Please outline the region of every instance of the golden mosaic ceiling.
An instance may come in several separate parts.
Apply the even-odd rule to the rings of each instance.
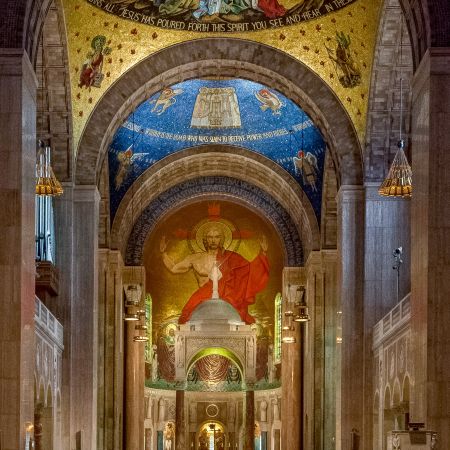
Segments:
[[[294,12],[305,2],[292,0],[270,1],[286,12],[284,16],[269,19],[270,14],[276,16],[279,12],[266,13],[265,20],[240,22],[238,13],[233,15],[236,27],[226,24],[227,31],[214,31],[223,27],[214,27],[208,22],[207,32],[193,31],[195,22],[191,16],[189,20],[168,20],[164,22],[153,21],[130,13],[149,3],[145,0],[115,0],[109,3],[102,0],[63,0],[69,44],[69,58],[72,93],[74,144],[76,149],[83,130],[95,106],[107,90],[116,80],[133,66],[152,54],[174,44],[212,36],[241,38],[266,44],[283,51],[299,60],[313,70],[331,87],[343,104],[355,126],[360,142],[364,139],[371,73],[381,0],[327,0],[314,3],[321,4],[320,9],[312,9],[301,14]],[[193,15],[192,10],[202,5],[202,0],[193,0],[197,5],[188,13]],[[255,31],[234,31],[241,29],[250,30],[255,27]],[[165,4],[172,3],[178,0],[166,0]]]

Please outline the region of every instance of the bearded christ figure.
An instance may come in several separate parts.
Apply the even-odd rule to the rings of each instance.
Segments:
[[[253,261],[248,261],[236,252],[223,249],[224,239],[224,233],[220,226],[212,223],[205,231],[203,235],[203,243],[205,251],[190,254],[180,261],[175,263],[167,253],[167,242],[164,236],[161,240],[160,247],[164,264],[169,271],[174,274],[180,274],[193,270],[199,286],[198,290],[193,293],[181,312],[179,323],[182,324],[188,321],[196,307],[202,303],[212,298],[219,298],[231,304],[239,313],[242,320],[248,324],[254,323],[255,319],[248,313],[248,306],[255,302],[255,295],[266,287],[269,276],[269,264],[267,256],[268,243],[266,237],[262,236],[260,240],[260,252]]]

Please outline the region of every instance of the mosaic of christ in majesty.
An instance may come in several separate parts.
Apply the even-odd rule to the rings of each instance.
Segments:
[[[204,222],[197,230],[196,239],[199,244],[200,250],[192,253],[176,263],[167,252],[167,243],[165,235],[161,240],[160,247],[165,267],[173,274],[185,273],[192,270],[197,280],[199,287],[190,297],[184,306],[179,319],[180,324],[186,323],[197,306],[212,298],[219,298],[228,302],[238,311],[243,321],[248,324],[254,323],[255,319],[248,313],[248,306],[254,303],[256,294],[265,288],[269,277],[269,262],[267,257],[268,243],[266,236],[260,236],[260,252],[251,262],[239,254],[226,248],[231,242],[232,231],[227,223],[219,220]]]

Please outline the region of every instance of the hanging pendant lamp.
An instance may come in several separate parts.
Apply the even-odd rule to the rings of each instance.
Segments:
[[[412,170],[409,164],[404,151],[405,143],[402,137],[403,115],[403,76],[401,72],[400,77],[400,119],[398,149],[395,156],[387,176],[379,188],[378,193],[383,196],[404,198],[408,198],[412,196]],[[401,35],[400,40],[400,67],[402,66],[403,60],[402,54],[403,40],[403,17],[402,19],[400,31]]]
[[[411,197],[412,193],[412,171],[404,152],[404,141],[400,140],[398,143],[398,149],[393,161],[387,177],[380,187],[378,191],[380,195],[394,197]]]
[[[36,171],[36,190],[35,188],[36,195],[45,196],[59,196],[64,192],[60,182],[57,179],[52,168],[50,158],[50,147],[43,145],[40,140],[37,154]]]
[[[60,182],[57,179],[51,165],[51,151],[50,146],[44,145],[43,141],[39,140],[36,155],[36,179],[35,194],[41,196],[58,196],[64,193]],[[43,37],[40,45],[42,53],[41,58],[41,78],[40,82],[42,103],[40,113],[45,114],[45,107],[44,94],[46,91],[46,80],[44,71],[45,59]]]

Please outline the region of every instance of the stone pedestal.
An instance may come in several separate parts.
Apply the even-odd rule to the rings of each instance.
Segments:
[[[450,377],[450,335],[448,331],[450,320],[449,299],[450,295],[450,185],[448,172],[450,165],[450,48],[431,48],[424,56],[413,79],[412,136],[412,146],[413,194],[411,208],[412,271],[411,276],[411,322],[414,353],[414,385],[411,402],[411,422],[424,422],[427,428],[435,430],[439,436],[439,449],[450,449],[450,411],[449,407]]]
[[[341,376],[337,399],[337,448],[343,450],[350,449],[354,434],[362,435],[364,428],[363,424],[365,399],[364,392],[364,358],[370,361],[370,351],[364,352],[365,343],[364,338],[364,314],[363,293],[364,271],[364,188],[360,186],[344,186],[340,188],[338,195],[338,288],[342,321],[342,337],[340,341],[340,358]],[[367,344],[370,350],[371,340]]]
[[[2,287],[0,297],[0,439],[4,449],[17,450],[25,447],[25,426],[33,422],[34,358],[34,285],[35,270],[34,253],[35,178],[36,150],[36,90],[37,84],[32,67],[25,52],[17,49],[0,49],[0,135],[2,139],[0,165],[0,205],[2,212],[0,223],[0,233],[2,237],[0,248],[0,282]]]

